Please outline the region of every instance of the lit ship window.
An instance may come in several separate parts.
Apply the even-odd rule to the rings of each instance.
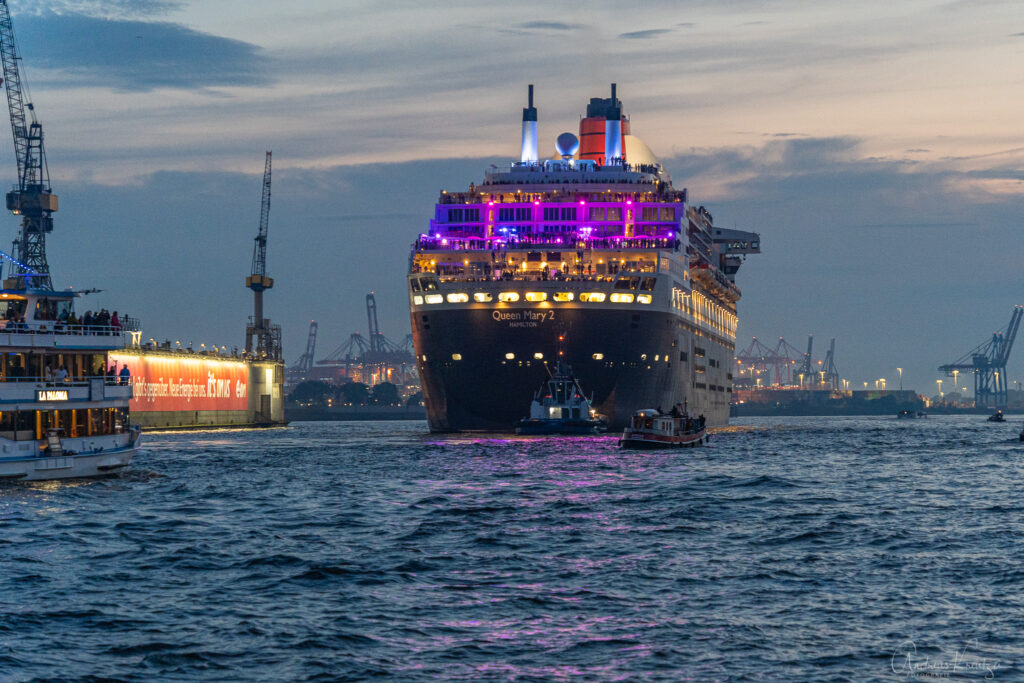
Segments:
[[[544,358],[543,353],[539,352],[538,352],[534,354],[534,359],[541,360]]]
[[[468,302],[468,294],[464,293],[448,293],[447,296],[447,301],[450,303],[463,303]]]
[[[524,295],[527,301],[536,302],[545,301],[547,298],[547,292],[528,292]]]
[[[652,301],[652,296],[649,294],[640,294],[636,296],[638,302],[644,304],[650,304]]]
[[[457,361],[461,361],[463,356],[459,353],[453,353],[451,357],[452,357],[452,360]]]
[[[630,293],[613,293],[611,296],[611,301],[615,303],[632,303],[634,300],[634,295]],[[429,296],[428,299],[429,302]]]
[[[585,302],[592,302],[597,303],[605,301],[606,297],[605,293],[597,292],[593,292],[589,293],[580,293],[580,301]]]
[[[514,360],[515,358],[515,354],[511,352],[505,354],[505,358],[508,360]]]
[[[595,360],[603,360],[605,354],[601,353],[594,353],[591,357]]]
[[[553,295],[554,301],[559,302],[571,302],[574,298],[574,294],[570,292],[558,292]]]
[[[413,298],[414,305],[423,305],[424,301],[424,300],[423,296],[418,295],[414,295]]]
[[[485,303],[493,301],[493,296],[491,293],[483,292],[478,292],[473,294],[474,302]]]
[[[517,302],[519,299],[519,294],[516,292],[503,292],[499,294],[499,302]]]
[[[443,296],[440,294],[428,294],[425,298],[426,303],[431,304],[439,304],[443,302]]]

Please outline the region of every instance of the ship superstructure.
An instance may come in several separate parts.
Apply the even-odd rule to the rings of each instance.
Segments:
[[[694,414],[703,413],[711,426],[728,420],[739,291],[733,279],[745,255],[761,251],[757,233],[715,228],[710,212],[690,204],[686,189],[674,189],[668,172],[640,139],[633,136],[613,84],[610,98],[591,98],[578,136],[565,132],[557,138],[557,158],[540,160],[537,145],[537,115],[532,92],[524,113],[521,158],[504,168],[491,167],[481,184],[462,192],[442,192],[428,230],[413,244],[408,281],[414,342],[429,423],[432,431],[509,430],[525,411],[548,363],[569,362],[580,381],[594,392],[594,406],[614,430],[625,425],[635,410],[687,402]]]

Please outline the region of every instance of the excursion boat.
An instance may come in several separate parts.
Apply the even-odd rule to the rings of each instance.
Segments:
[[[73,301],[85,292],[38,289],[23,285],[29,278],[6,279],[0,294],[0,481],[33,481],[93,477],[115,474],[129,465],[138,449],[141,428],[129,422],[129,402],[133,395],[132,377],[109,366],[109,352],[124,347],[123,335],[130,335],[139,325],[129,318],[121,327],[71,324]]]
[[[652,448],[695,447],[707,442],[706,426],[704,417],[693,418],[688,415],[684,407],[681,411],[677,405],[670,414],[665,414],[655,409],[645,409],[634,412],[630,426],[626,428],[619,442],[619,448]]]
[[[529,417],[521,420],[516,427],[516,433],[533,435],[548,434],[571,434],[576,435],[595,434],[603,430],[604,422],[595,415],[591,407],[591,400],[585,395],[578,381],[567,364],[559,362],[555,374],[551,375],[537,391],[531,404]]]

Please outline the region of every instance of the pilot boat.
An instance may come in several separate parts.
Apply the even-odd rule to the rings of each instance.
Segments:
[[[133,395],[132,377],[109,365],[108,352],[125,347],[123,338],[139,327],[131,318],[120,326],[75,324],[72,302],[85,292],[32,288],[29,277],[5,279],[0,295],[0,481],[32,481],[92,477],[115,474],[129,465],[139,446],[140,428],[129,421],[129,403]]]
[[[676,406],[670,413],[666,414],[654,409],[637,410],[633,415],[630,424],[624,431],[618,445],[622,448],[653,448],[696,447],[708,441],[704,416],[693,418],[688,415],[685,407]]]
[[[596,417],[591,407],[591,401],[584,393],[578,381],[567,364],[559,361],[555,373],[551,375],[536,392],[530,408],[530,417],[520,420],[516,427],[516,434],[594,434],[604,429],[604,422]]]

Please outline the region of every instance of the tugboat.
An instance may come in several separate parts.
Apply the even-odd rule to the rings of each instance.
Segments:
[[[997,412],[987,418],[987,422],[1004,422],[1006,421],[1003,415],[1002,410],[997,410]]]
[[[639,410],[634,413],[630,426],[626,428],[619,442],[619,448],[650,448],[695,447],[707,442],[706,426],[703,415],[693,418],[689,416],[684,403],[681,410],[679,405],[675,406],[669,414],[664,414],[660,410],[650,409]]]
[[[591,401],[584,393],[577,378],[573,375],[569,366],[559,360],[555,373],[551,375],[536,392],[530,408],[530,416],[519,421],[515,430],[517,434],[530,435],[542,435],[563,434],[580,435],[595,434],[603,430],[604,422],[596,417],[591,407]]]

